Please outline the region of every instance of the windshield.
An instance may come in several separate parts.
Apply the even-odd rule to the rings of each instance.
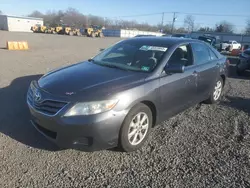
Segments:
[[[92,62],[100,65],[115,68],[133,71],[150,72],[152,72],[157,66],[161,61],[165,52],[167,51],[168,47],[168,46],[161,44],[163,43],[148,42],[133,40],[129,41],[128,39],[128,41],[124,41],[117,44],[105,50],[93,58]]]

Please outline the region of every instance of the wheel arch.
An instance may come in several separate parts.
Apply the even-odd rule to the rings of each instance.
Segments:
[[[220,77],[222,78],[223,82],[223,88],[225,86],[226,78],[227,77],[223,74],[221,74]]]
[[[140,101],[140,103],[144,104],[149,107],[152,113],[153,119],[152,126],[153,128],[156,124],[157,120],[157,110],[155,105],[152,101],[146,100],[142,100],[144,101]]]

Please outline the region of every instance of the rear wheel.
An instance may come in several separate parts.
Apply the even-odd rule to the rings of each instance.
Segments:
[[[244,70],[240,69],[240,65],[239,67],[240,63],[240,60],[239,60],[236,66],[236,72],[240,77],[244,72]]]
[[[124,122],[120,131],[119,143],[122,150],[129,152],[134,151],[142,147],[149,135],[152,125],[152,113],[149,107],[144,104],[140,103],[131,109],[124,121]]]
[[[210,93],[210,97],[204,102],[210,104],[217,103],[219,100],[222,94],[223,87],[224,83],[221,77],[216,81],[216,83],[211,94]]]

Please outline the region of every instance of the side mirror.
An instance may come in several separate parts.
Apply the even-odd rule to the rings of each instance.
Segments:
[[[104,48],[100,48],[99,52],[100,50],[100,52],[106,50]]]
[[[171,65],[167,65],[164,67],[164,71],[167,73],[184,73],[185,66],[184,66],[180,64],[169,64]]]

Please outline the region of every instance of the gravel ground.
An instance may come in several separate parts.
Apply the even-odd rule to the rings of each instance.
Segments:
[[[161,124],[154,129],[148,142],[141,150],[131,153],[124,153],[113,150],[106,150],[89,153],[72,150],[58,150],[56,146],[49,142],[30,125],[28,109],[25,103],[25,97],[28,85],[31,80],[39,78],[41,74],[57,67],[64,66],[89,58],[98,52],[99,48],[104,48],[120,40],[116,38],[93,39],[84,37],[75,37],[26,33],[12,33],[0,31],[0,47],[4,48],[6,40],[28,40],[30,47],[30,51],[8,51],[0,48],[0,157],[0,187],[63,187],[166,187],[238,187],[250,187],[250,75],[240,78],[235,75],[234,70],[235,59],[231,61],[230,74],[225,90],[225,94],[220,104],[216,105],[209,105],[201,104],[189,109],[173,118]]]

